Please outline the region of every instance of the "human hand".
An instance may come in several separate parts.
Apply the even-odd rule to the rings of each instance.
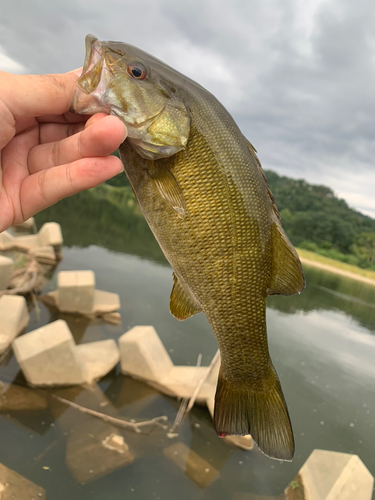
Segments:
[[[69,112],[78,72],[52,75],[14,75],[0,71],[0,233],[11,225],[20,223],[41,210],[68,196],[97,185],[119,173],[123,170],[121,162],[117,157],[109,156],[125,139],[127,134],[125,126],[118,118],[100,113],[89,118]]]

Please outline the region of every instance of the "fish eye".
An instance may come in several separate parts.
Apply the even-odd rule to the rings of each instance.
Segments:
[[[139,63],[132,63],[127,66],[127,71],[129,75],[138,80],[144,80],[147,76],[147,71],[143,64]]]

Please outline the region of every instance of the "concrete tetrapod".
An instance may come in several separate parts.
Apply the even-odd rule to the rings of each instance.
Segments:
[[[66,322],[61,319],[48,325],[33,331],[13,341],[13,349],[18,362],[28,382],[33,385],[38,386],[74,385],[93,382],[102,377],[115,367],[119,360],[119,353],[117,345],[112,339],[75,346],[75,342]]]
[[[23,296],[13,295],[4,295],[0,297],[0,354],[2,354],[11,344],[15,337],[21,333],[27,325],[29,321],[29,314],[25,298]]]
[[[99,316],[111,323],[112,315],[116,321],[112,321],[116,324],[118,323],[119,315],[116,311],[120,308],[120,302],[119,295],[114,293],[95,289],[95,275],[93,271],[89,270],[83,271],[62,271],[57,274],[57,289],[39,298],[46,304],[63,312],[83,314],[82,315],[89,317],[95,317]]]
[[[31,235],[17,236],[15,237],[6,231],[0,233],[0,250],[8,250],[16,248],[27,251],[41,247],[51,246],[56,250],[60,249],[63,243],[63,239],[60,224],[53,222],[45,223],[37,234]]]
[[[192,396],[199,382],[208,372],[208,367],[181,366],[175,366],[153,326],[137,326],[122,335],[119,339],[119,343],[121,358],[121,369],[122,373],[141,379],[165,394],[179,398],[184,398]],[[203,384],[196,399],[197,403],[207,405],[212,416],[213,412],[213,404],[220,364],[219,358],[212,371]],[[223,439],[246,450],[254,448],[251,436],[230,436]]]
[[[354,455],[331,451],[315,449],[311,454],[294,479],[285,491],[286,500],[371,500],[373,490],[374,478],[357,455]]]

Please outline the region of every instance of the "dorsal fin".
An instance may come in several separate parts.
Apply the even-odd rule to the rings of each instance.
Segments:
[[[202,311],[198,304],[197,305],[190,295],[182,286],[174,272],[173,275],[173,287],[170,298],[170,310],[171,314],[179,320],[182,321]]]
[[[272,237],[273,254],[272,267],[272,279],[268,294],[269,295],[275,294],[292,295],[301,293],[304,289],[306,284],[305,281],[302,266],[296,251],[278,222],[274,222],[271,229]]]
[[[268,181],[265,175],[259,159],[256,153],[257,153],[256,150],[251,143],[247,140],[248,146],[249,144],[249,149],[250,153],[255,160],[259,171],[265,183],[265,186],[271,202],[273,210],[278,219],[280,220],[280,216],[274,197],[269,185]]]

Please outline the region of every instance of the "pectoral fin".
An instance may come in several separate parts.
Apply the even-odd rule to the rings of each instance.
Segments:
[[[291,295],[301,293],[305,287],[305,281],[301,263],[297,253],[279,224],[275,222],[272,227],[273,256],[272,271],[272,279],[270,288],[268,292],[269,295],[276,294]]]
[[[175,210],[181,219],[184,219],[186,213],[185,202],[184,196],[180,187],[176,179],[167,167],[163,166],[159,166],[156,173],[151,176],[151,178],[156,188],[161,196],[166,202],[169,206]]]
[[[201,308],[197,305],[191,297],[189,293],[185,291],[175,274],[173,272],[173,280],[174,284],[170,298],[170,310],[171,314],[179,320],[182,321],[200,312],[201,312]]]

